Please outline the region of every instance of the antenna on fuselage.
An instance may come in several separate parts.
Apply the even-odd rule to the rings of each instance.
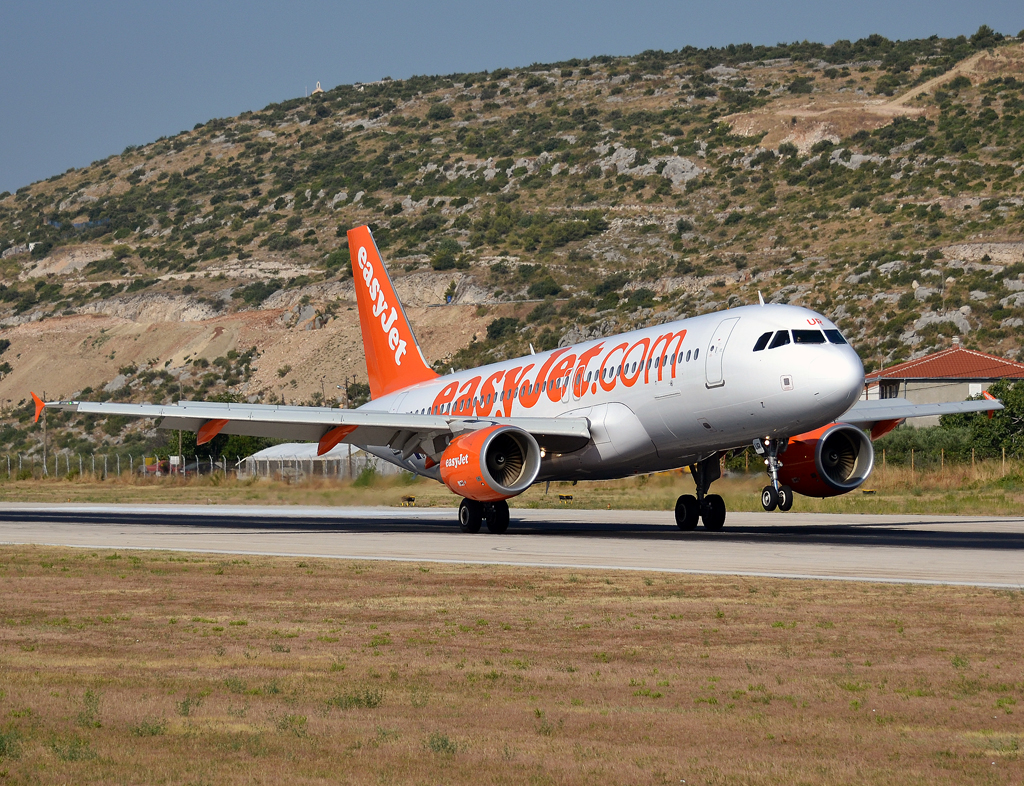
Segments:
[[[765,302],[762,295],[760,291],[758,291],[759,304],[764,307],[765,303]]]
[[[535,355],[536,354],[533,346],[531,342],[529,345],[530,353],[531,355]]]

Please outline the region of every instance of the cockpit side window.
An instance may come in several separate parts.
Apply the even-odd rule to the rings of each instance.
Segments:
[[[824,333],[830,343],[839,345],[848,343],[838,330],[825,330]]]
[[[789,331],[785,330],[781,330],[776,333],[768,349],[772,349],[786,345],[790,343]]]
[[[772,335],[771,330],[761,335],[758,339],[754,346],[753,351],[756,352],[764,350],[768,343]]]
[[[825,344],[825,338],[820,330],[793,330],[793,339],[795,344]]]

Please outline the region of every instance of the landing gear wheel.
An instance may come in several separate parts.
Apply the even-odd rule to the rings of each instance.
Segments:
[[[465,533],[478,533],[481,527],[484,510],[484,507],[482,503],[464,498],[460,504],[459,511],[459,520],[460,530]]]
[[[507,531],[509,524],[509,510],[507,502],[503,501],[499,501],[494,503],[489,503],[484,506],[484,513],[486,520],[486,525],[489,532],[493,534],[501,534]]]
[[[778,488],[778,509],[784,512],[788,511],[792,508],[793,502],[793,493],[790,487],[783,485]]]
[[[700,508],[695,496],[691,495],[683,495],[678,498],[675,508],[675,520],[679,529],[686,531],[692,531],[697,528],[700,518]]]
[[[726,516],[726,507],[723,499],[720,495],[708,495],[704,498],[701,513],[705,529],[713,531],[719,531],[724,527]]]
[[[775,510],[779,506],[780,498],[779,494],[773,486],[769,485],[764,487],[761,493],[761,500],[764,510],[768,512]]]

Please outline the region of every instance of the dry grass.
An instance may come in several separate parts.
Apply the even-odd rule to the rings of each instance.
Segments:
[[[368,487],[321,478],[297,483],[274,481],[238,481],[217,476],[187,479],[122,477],[99,482],[87,476],[81,478],[14,481],[0,479],[0,501],[19,502],[236,504],[349,506],[354,505],[399,505],[405,495],[414,495],[418,506],[455,506],[460,499],[439,484],[429,480],[379,479]],[[1018,515],[1024,507],[1024,464],[996,461],[915,472],[903,467],[879,466],[864,487],[850,494],[822,500],[798,496],[794,510],[808,512],[843,513]],[[574,508],[671,510],[680,494],[693,492],[693,482],[686,473],[672,472],[608,482],[553,483],[548,491],[541,483],[509,502],[514,507],[546,508],[560,506],[559,495],[572,494]],[[717,481],[712,490],[724,496],[730,511],[760,511],[759,492],[768,479],[763,475],[737,475]]]
[[[682,783],[1020,783],[1024,778],[1019,717],[1024,705],[1022,593],[958,588],[763,580],[649,574],[264,558],[234,559],[159,553],[95,552],[39,547],[0,548],[4,600],[0,636],[0,779],[6,783]]]

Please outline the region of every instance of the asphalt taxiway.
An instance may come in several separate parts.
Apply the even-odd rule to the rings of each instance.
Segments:
[[[459,533],[454,508],[334,508],[312,507],[94,505],[1,503],[0,508],[0,543],[115,549],[161,549],[196,552],[354,559],[378,559],[603,569],[641,570],[776,577],[954,584],[1024,589],[1024,517],[863,515],[730,513],[723,532],[681,532],[674,526],[671,512],[561,509],[512,509],[510,531],[502,535]]]

